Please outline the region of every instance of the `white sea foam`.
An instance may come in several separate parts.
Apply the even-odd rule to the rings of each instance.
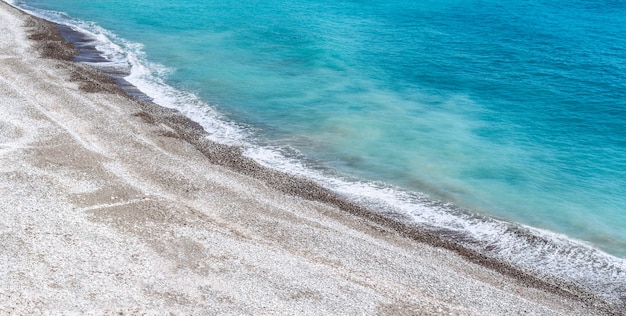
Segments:
[[[281,148],[261,147],[251,147],[245,153],[263,165],[312,179],[318,183],[350,199],[379,212],[393,212],[410,215],[411,220],[428,230],[446,235],[467,247],[541,275],[556,277],[576,282],[611,300],[618,301],[626,294],[626,260],[609,255],[581,241],[572,239],[564,235],[531,227],[476,215],[463,210],[456,209],[453,205],[438,203],[419,193],[409,192],[380,183],[346,179],[336,176],[330,176],[305,166],[301,160],[293,159],[281,153]]]
[[[212,107],[204,103],[194,94],[174,88],[163,81],[172,70],[161,64],[150,62],[145,56],[142,44],[128,41],[105,29],[92,22],[88,22],[74,18],[61,12],[31,8],[17,1],[11,4],[19,6],[28,13],[38,16],[53,22],[67,26],[91,39],[94,46],[108,62],[93,66],[108,68],[112,67],[128,69],[129,75],[124,78],[126,80],[161,106],[178,110],[191,119],[201,124],[208,133],[211,140],[231,145],[244,146],[247,135],[244,128],[233,122],[228,121]]]
[[[125,79],[162,106],[176,109],[203,126],[208,133],[211,140],[221,143],[241,146],[245,149],[244,154],[263,165],[297,175],[307,177],[349,199],[382,213],[395,213],[407,216],[415,223],[426,229],[449,236],[465,246],[540,274],[571,280],[587,287],[612,301],[620,301],[626,294],[626,260],[609,255],[587,244],[556,233],[473,214],[450,205],[437,202],[420,193],[410,192],[382,183],[354,179],[331,170],[310,167],[294,149],[262,145],[255,141],[250,129],[227,119],[192,93],[174,88],[164,81],[171,69],[148,61],[143,52],[141,44],[128,42],[95,24],[74,19],[63,13],[25,8],[27,11],[57,23],[64,24],[86,34],[96,42],[95,46],[111,64],[130,67],[129,74]]]

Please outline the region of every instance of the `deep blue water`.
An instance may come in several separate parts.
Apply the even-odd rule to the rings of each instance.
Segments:
[[[47,18],[90,32],[114,63],[133,66],[129,80],[164,105],[176,107],[201,122],[218,140],[243,144],[249,155],[268,165],[305,174],[357,200],[382,208],[405,212],[424,225],[460,230],[498,250],[494,255],[540,268],[559,270],[584,284],[626,290],[626,180],[626,1],[472,1],[468,0],[414,1],[250,1],[138,1],[27,0],[14,2]],[[518,240],[505,223],[519,223],[531,232],[551,239],[554,245],[543,248]],[[560,266],[569,260],[572,266]]]

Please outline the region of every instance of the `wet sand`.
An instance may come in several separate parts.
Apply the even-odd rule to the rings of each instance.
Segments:
[[[235,314],[339,315],[344,314],[419,315],[435,314],[548,315],[588,315],[619,314],[623,311],[574,286],[560,281],[542,279],[405,224],[401,219],[374,213],[341,198],[307,180],[267,169],[242,156],[239,149],[207,141],[202,128],[174,111],[128,97],[105,74],[69,60],[76,54],[71,45],[63,41],[55,27],[0,2],[0,170],[0,314],[62,313]]]

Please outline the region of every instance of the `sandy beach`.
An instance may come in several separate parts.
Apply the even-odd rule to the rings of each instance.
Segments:
[[[589,315],[622,314],[621,310],[573,286],[550,280],[543,280],[445,242],[406,225],[365,210],[308,181],[269,170],[240,155],[239,149],[209,142],[201,128],[177,112],[132,99],[119,90],[104,74],[83,65],[65,61],[74,55],[71,45],[62,41],[54,26],[0,2],[0,198],[0,314],[145,314],[242,315]]]

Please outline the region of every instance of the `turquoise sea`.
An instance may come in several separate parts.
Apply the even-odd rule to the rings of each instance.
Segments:
[[[626,35],[626,1],[470,0],[379,1],[375,0],[263,1],[83,0],[14,0],[12,4],[85,34],[108,61],[99,66],[126,68],[127,80],[163,106],[177,108],[202,124],[216,141],[244,146],[246,153],[263,164],[311,178],[345,196],[380,211],[393,211],[408,215],[425,228],[460,236],[465,245],[540,273],[567,278],[626,305]]]

